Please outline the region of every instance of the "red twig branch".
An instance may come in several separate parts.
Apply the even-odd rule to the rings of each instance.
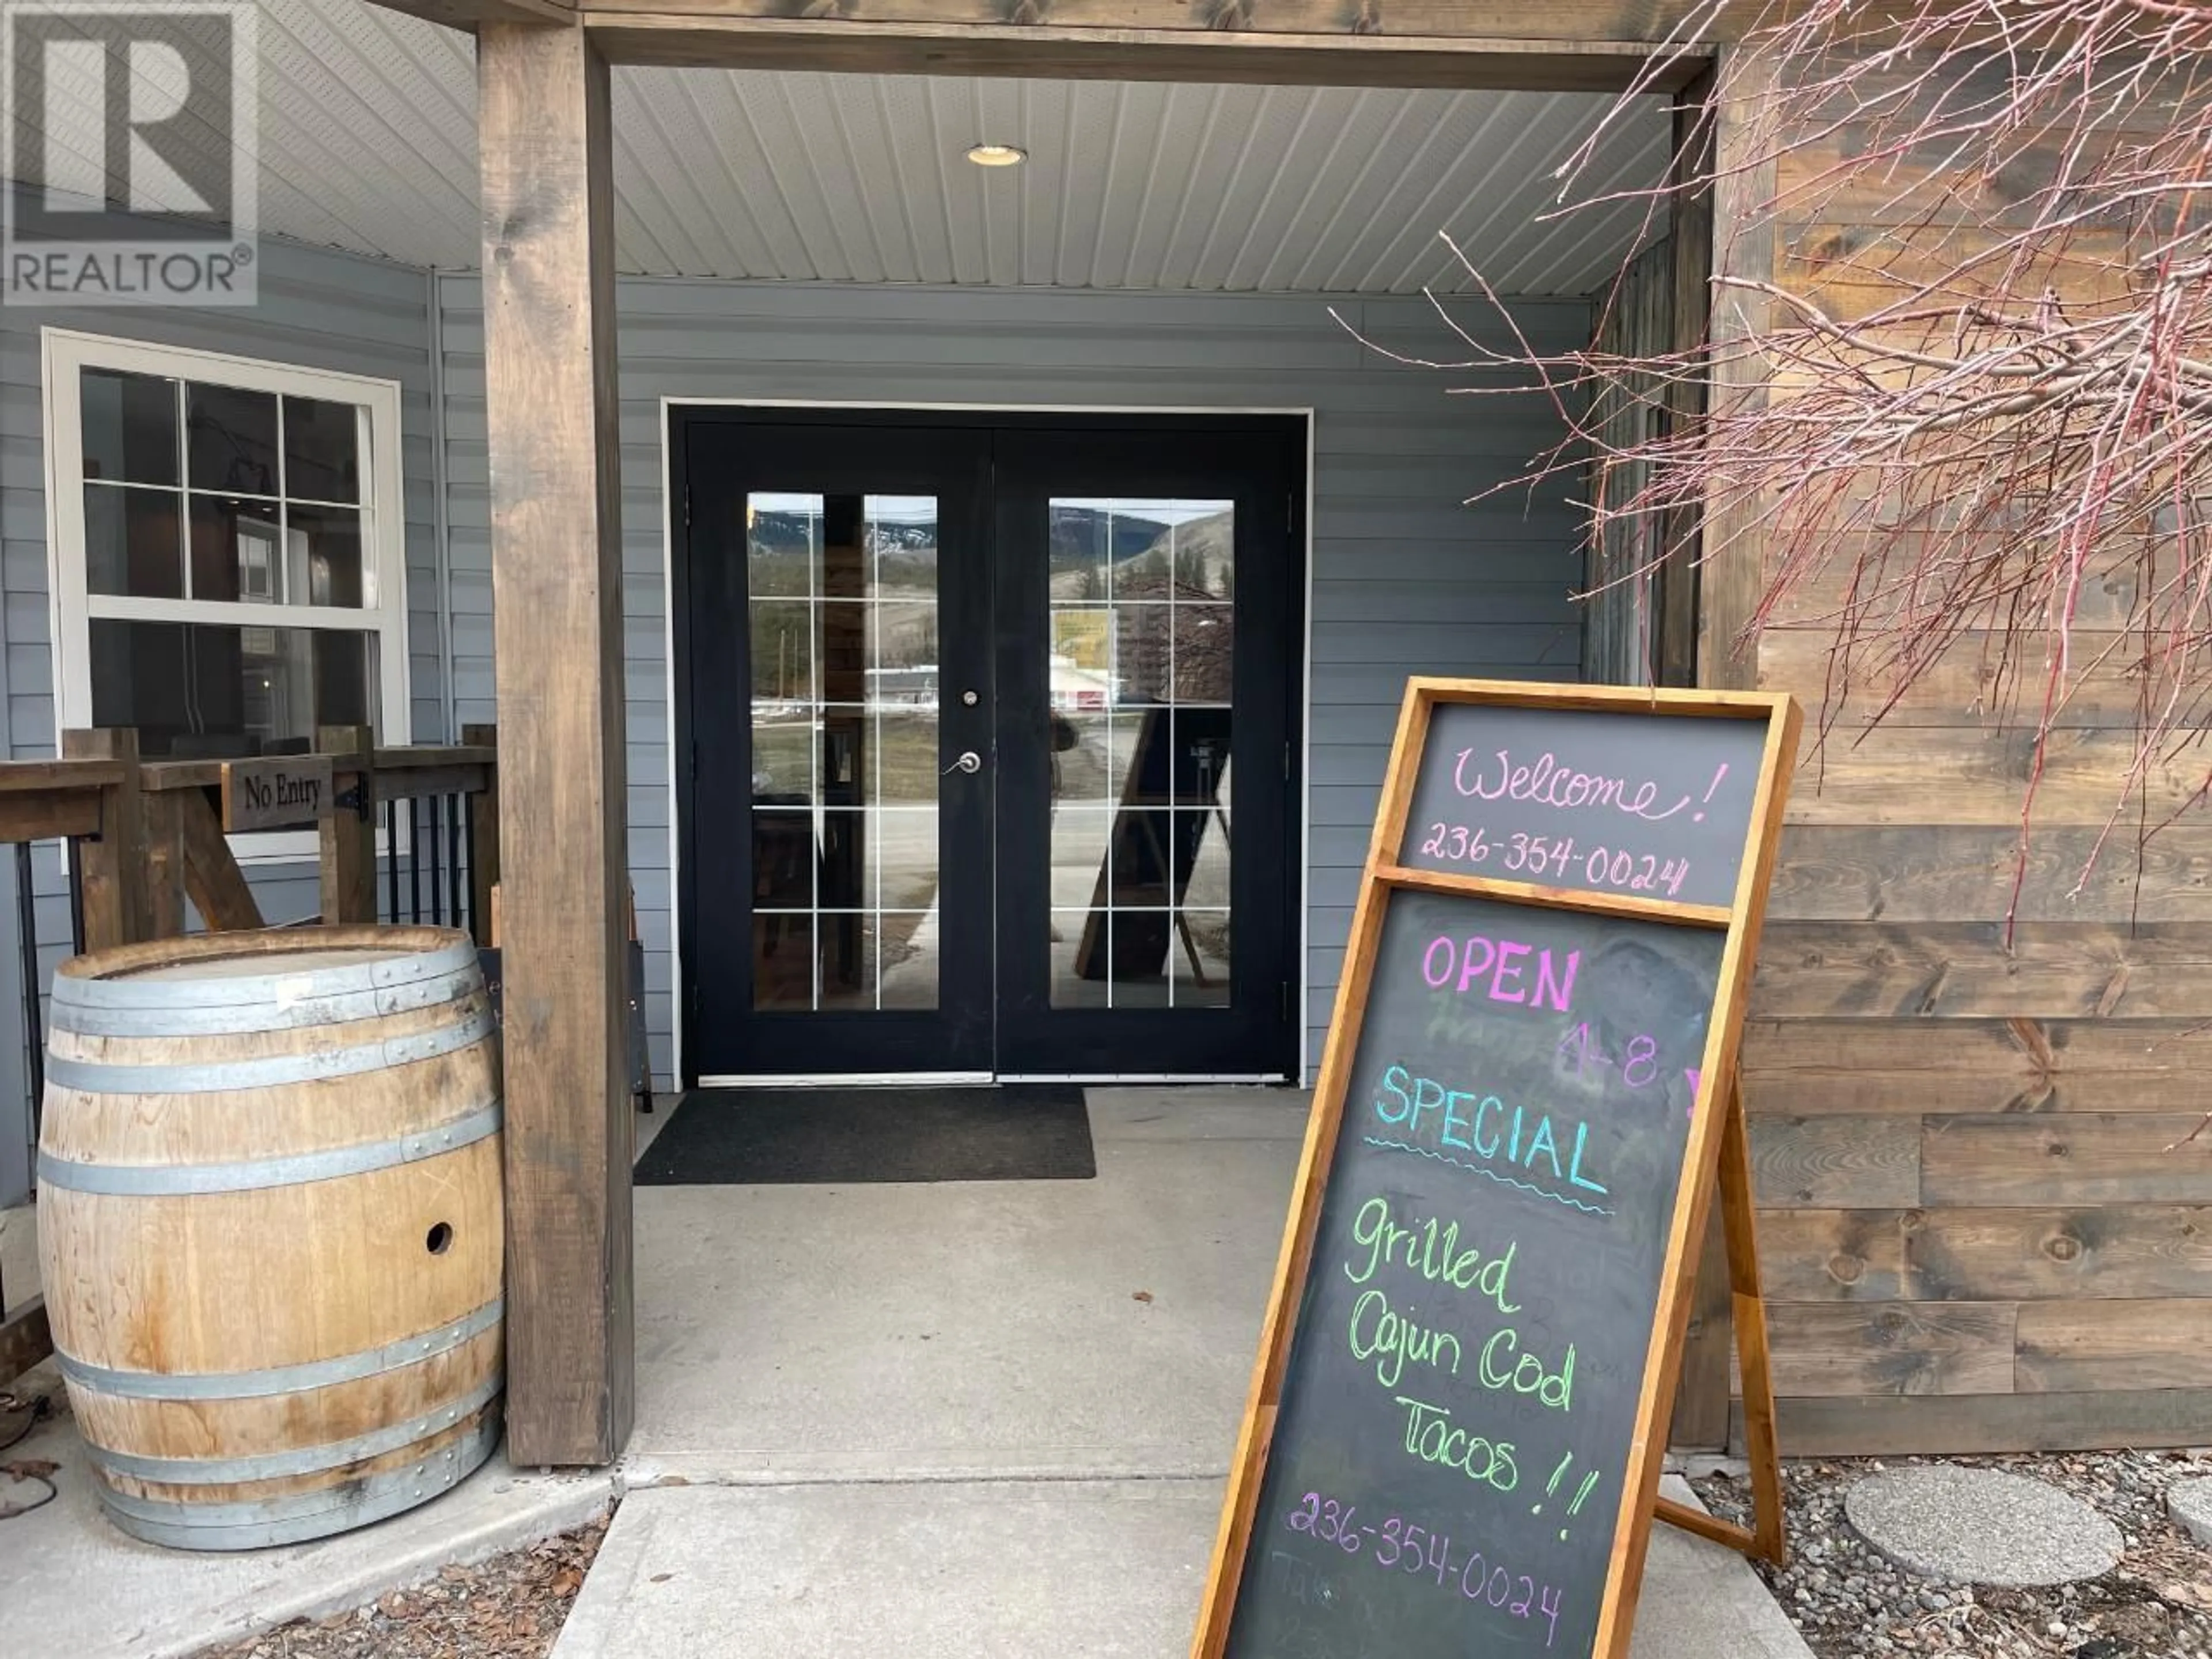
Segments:
[[[1788,67],[1727,111],[1752,140],[1732,149],[1735,179],[1778,181],[1720,234],[1717,268],[1732,271],[1752,234],[1772,239],[1776,270],[1719,278],[1712,303],[1740,339],[1626,352],[1539,352],[1515,330],[1497,347],[1454,320],[1454,301],[1432,295],[1460,356],[1441,366],[1480,374],[1467,394],[1542,392],[1567,435],[1496,493],[1566,478],[1583,483],[1593,537],[1667,558],[1668,526],[1732,523],[1729,541],[1705,535],[1699,558],[1760,557],[1765,581],[1753,625],[1823,629],[1830,647],[1824,742],[1846,716],[1868,727],[1893,715],[1942,670],[1971,669],[1980,713],[2025,734],[2013,920],[2043,793],[2076,750],[2104,764],[2113,793],[2090,863],[2131,811],[2146,838],[2212,793],[2212,766],[2196,752],[2212,708],[2201,665],[2212,645],[2212,4],[2186,0],[1922,0],[1875,8],[1855,0],[1778,0],[1744,35],[1746,52]],[[1579,190],[1601,142],[1595,134],[1563,169],[1559,216],[1609,211],[1640,195],[1656,228],[1680,194],[1724,183],[1711,173],[1635,191]],[[1716,401],[1696,423],[1613,419],[1633,405],[1661,410],[1738,366],[1757,369],[1764,398]],[[1732,0],[1709,0],[1671,39],[1700,40]],[[1453,244],[1475,297],[1512,321],[1477,264]],[[1632,569],[1592,585],[1600,596],[1644,574]]]

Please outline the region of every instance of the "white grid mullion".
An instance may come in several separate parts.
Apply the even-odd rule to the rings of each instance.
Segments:
[[[805,743],[808,756],[809,809],[813,834],[809,862],[810,901],[808,936],[811,1012],[822,1011],[820,867],[827,821],[823,805],[820,745],[816,732],[823,715],[821,691],[821,646],[825,626],[818,576],[825,543],[827,497],[819,497],[809,520],[807,561],[807,606],[808,651]]]
[[[189,598],[192,591],[190,527],[191,503],[189,465],[190,458],[186,382],[179,377],[172,379],[176,406],[176,465],[177,554],[179,562],[180,592]],[[101,614],[89,592],[88,595],[88,617]],[[85,568],[89,571],[89,547],[86,548]],[[126,573],[128,568],[128,547],[124,556]]]
[[[1117,883],[1114,866],[1117,850],[1118,800],[1109,798],[1106,803],[1103,886],[1106,896],[1105,942],[1106,945],[1106,1007],[1112,1012],[1115,998],[1115,952]],[[1120,605],[1118,563],[1115,556],[1114,512],[1109,506],[1105,514],[1105,536],[1102,562],[1105,577],[1106,623],[1109,641],[1118,641]],[[1109,682],[1109,744],[1118,715],[1118,677]],[[1114,647],[1109,642],[1109,661]]]
[[[1168,652],[1164,690],[1167,708],[1167,792],[1168,831],[1164,848],[1164,901],[1167,908],[1167,934],[1163,967],[1170,1012],[1175,1008],[1180,908],[1176,887],[1176,860],[1179,855],[1180,805],[1176,779],[1179,755],[1176,741],[1178,688],[1177,668],[1177,607],[1179,583],[1176,563],[1176,522],[1171,517],[1168,525],[1167,622]]]
[[[869,584],[863,607],[864,659],[863,690],[872,741],[871,766],[874,784],[872,796],[864,797],[861,823],[872,831],[883,823],[883,718],[881,710],[880,611],[881,580],[879,541],[872,536],[873,498],[864,498],[862,534],[869,539]],[[879,834],[870,834],[869,846],[873,865],[872,924],[875,931],[874,969],[874,1010],[883,1009],[883,856]],[[871,802],[875,811],[871,823]]]
[[[288,604],[294,599],[289,590],[289,503],[286,499],[289,484],[286,451],[286,398],[280,393],[274,398],[276,407],[276,483],[278,500],[277,537],[274,554],[278,581],[283,583]],[[310,595],[313,587],[310,579],[307,583]],[[236,552],[234,547],[231,556],[235,559]]]
[[[244,601],[194,600],[90,593],[86,598],[87,615],[97,619],[258,628],[280,628],[379,634],[381,612],[368,608],[264,605]]]

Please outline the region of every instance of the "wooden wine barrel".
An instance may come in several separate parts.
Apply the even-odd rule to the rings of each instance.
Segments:
[[[113,1521],[142,1540],[196,1550],[239,1550],[327,1535],[401,1511],[450,1487],[488,1457],[499,1438],[503,1340],[501,1108],[497,1041],[473,942],[452,929],[357,927],[207,934],[123,947],[67,962],[54,979],[40,1162],[40,1244],[53,1337],[72,1406]]]

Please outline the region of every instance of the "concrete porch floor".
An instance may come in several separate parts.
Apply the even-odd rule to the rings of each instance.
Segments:
[[[1099,1174],[1094,1182],[641,1189],[638,1196],[640,1420],[624,1472],[630,1490],[553,1659],[702,1659],[727,1654],[846,1659],[883,1654],[1174,1659],[1189,1641],[1304,1132],[1309,1097],[1287,1090],[1098,1089],[1089,1095]],[[1741,1559],[1657,1527],[1633,1652],[1637,1659],[1803,1659],[1809,1650]]]
[[[639,1422],[618,1480],[629,1492],[554,1659],[961,1655],[1176,1656],[1188,1641],[1304,1123],[1306,1097],[1285,1091],[1097,1090],[1090,1096],[1099,1176],[1088,1182],[641,1188],[637,1195]],[[614,1477],[520,1475],[499,1462],[437,1504],[343,1538],[239,1559],[174,1555],[129,1541],[100,1519],[64,1422],[17,1452],[63,1463],[64,1502],[0,1526],[0,1652],[83,1659],[170,1659],[220,1636],[362,1599],[450,1559],[521,1543],[580,1519],[616,1486]],[[1633,1654],[1800,1659],[1808,1651],[1745,1563],[1657,1527]],[[665,1109],[640,1121],[642,1141],[665,1122]]]

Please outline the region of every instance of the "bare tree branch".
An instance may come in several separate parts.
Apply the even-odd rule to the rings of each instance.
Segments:
[[[2124,698],[2133,744],[2091,861],[2125,823],[2146,838],[2212,798],[2212,759],[2201,751],[2212,700],[2212,0],[1774,0],[1741,36],[1745,48],[1790,70],[1728,113],[1750,141],[1732,148],[1735,181],[1776,179],[1749,214],[1720,228],[1719,269],[1754,234],[1773,239],[1775,274],[1722,278],[1711,295],[1730,342],[1639,353],[1540,352],[1516,331],[1494,348],[1455,319],[1465,299],[1431,295],[1460,356],[1448,362],[1391,356],[1480,376],[1466,395],[1542,393],[1568,435],[1494,494],[1565,478],[1583,482],[1593,537],[1636,526],[1653,559],[1686,556],[1662,538],[1668,526],[1734,524],[1730,542],[1703,541],[1699,558],[1760,557],[1765,583],[1752,622],[1831,629],[1823,743],[1848,708],[1868,727],[1905,708],[1929,675],[1972,652],[1990,685],[1979,714],[2033,733],[2021,789],[2018,877],[2070,709]],[[1640,196],[1655,229],[1682,193],[1715,189],[1713,173],[1633,191],[1583,189],[1610,118],[1563,167],[1553,217],[1607,211]],[[1698,422],[1613,419],[1626,405],[1668,413],[1678,392],[1755,368],[1765,398],[1715,404]],[[1636,98],[1741,4],[1711,0],[1678,27]],[[1450,243],[1478,302],[1512,323],[1477,262]]]

